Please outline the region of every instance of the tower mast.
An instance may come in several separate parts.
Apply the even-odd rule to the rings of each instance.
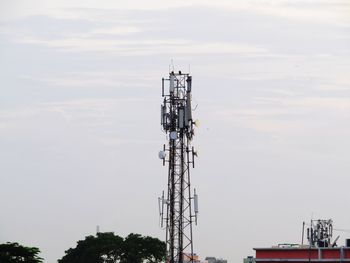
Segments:
[[[172,263],[194,262],[192,224],[197,222],[198,206],[198,197],[196,193],[192,194],[190,176],[190,167],[194,168],[194,159],[196,153],[191,145],[191,142],[194,135],[194,123],[192,117],[191,98],[192,78],[189,74],[178,72],[179,73],[170,72],[168,79],[162,79],[162,91],[163,103],[161,106],[161,125],[168,138],[168,142],[159,153],[159,157],[163,160],[163,165],[168,164],[168,185],[167,196],[160,198],[160,209],[161,223],[162,227],[165,219],[166,226],[166,252],[167,262]],[[169,88],[165,90],[165,83],[169,83]],[[163,210],[165,205],[166,211]]]

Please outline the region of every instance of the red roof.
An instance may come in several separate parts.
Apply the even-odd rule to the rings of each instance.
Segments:
[[[350,247],[343,247],[327,248],[329,247],[321,248],[311,248],[303,246],[304,247],[288,247],[254,248],[256,252],[256,262],[262,263],[273,262],[335,262],[350,262]]]

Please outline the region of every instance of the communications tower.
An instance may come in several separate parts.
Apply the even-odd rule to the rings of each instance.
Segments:
[[[161,226],[164,227],[164,220],[166,227],[166,262],[171,263],[177,263],[194,262],[192,227],[193,223],[197,224],[198,206],[198,198],[195,189],[192,195],[190,175],[190,169],[194,167],[194,159],[197,154],[191,144],[194,134],[194,127],[195,123],[192,118],[191,96],[192,84],[192,79],[190,75],[179,71],[178,73],[170,72],[168,78],[162,78],[162,91],[163,103],[161,106],[161,126],[163,130],[167,135],[167,144],[164,144],[163,150],[159,152],[159,158],[163,160],[163,166],[167,163],[168,169],[168,184],[167,195],[159,198],[159,210],[161,221]]]

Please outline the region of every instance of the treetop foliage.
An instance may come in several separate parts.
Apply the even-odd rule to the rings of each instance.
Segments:
[[[159,239],[132,233],[125,238],[123,238],[111,232],[107,232],[105,233],[97,233],[97,236],[88,236],[83,240],[78,241],[76,247],[68,249],[62,259],[58,260],[59,263],[152,263],[163,262],[165,258],[165,252],[166,248],[165,243],[159,240]]]
[[[3,263],[17,263],[21,262],[30,263],[41,263],[43,259],[38,256],[40,252],[39,248],[33,247],[27,247],[20,245],[17,243],[11,243],[9,242],[4,244],[0,244],[0,262]]]

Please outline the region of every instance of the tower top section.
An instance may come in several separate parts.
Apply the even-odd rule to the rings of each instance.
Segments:
[[[169,74],[169,78],[162,78],[162,96],[164,99],[163,104],[161,107],[161,124],[162,128],[166,133],[170,133],[170,139],[174,140],[179,137],[180,133],[185,134],[188,139],[191,140],[194,134],[193,131],[193,127],[194,123],[192,117],[191,97],[192,85],[192,77],[187,73],[183,73],[180,71],[176,73],[172,71]]]

